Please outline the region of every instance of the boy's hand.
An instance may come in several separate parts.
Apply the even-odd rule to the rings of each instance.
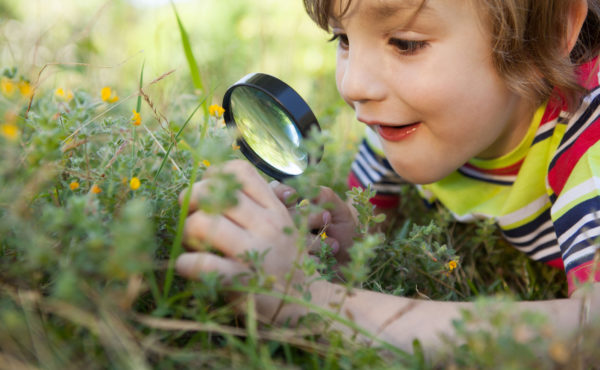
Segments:
[[[298,236],[292,218],[284,204],[280,201],[273,190],[248,162],[239,160],[226,163],[222,168],[211,168],[207,170],[202,180],[193,186],[190,204],[190,212],[185,224],[184,233],[186,248],[191,249],[191,253],[184,253],[178,258],[176,267],[179,274],[190,279],[197,279],[200,272],[218,271],[225,279],[225,283],[230,282],[237,275],[250,271],[250,267],[243,257],[246,252],[255,251],[265,255],[262,267],[267,275],[272,275],[275,279],[274,289],[283,292],[286,281],[286,275],[298,259],[308,258],[307,253],[299,253],[297,242]],[[242,188],[236,192],[237,205],[229,208],[218,214],[210,214],[198,209],[198,200],[211,195],[209,189],[219,170],[235,175]],[[257,296],[256,304],[259,315],[269,321],[279,305],[279,300],[269,296]],[[303,283],[309,278],[297,269],[290,286]],[[223,257],[207,252],[200,252],[206,243],[222,253]],[[278,317],[295,316],[298,312],[290,313],[284,312],[293,308],[285,307]],[[187,189],[180,196],[180,201],[184,199]],[[287,293],[297,293],[294,288]]]
[[[321,212],[309,215],[308,222],[310,230],[325,231],[327,237],[324,241],[331,247],[338,263],[343,264],[349,261],[348,249],[352,246],[354,237],[356,236],[357,220],[356,212],[352,206],[344,202],[332,189],[322,186],[317,197],[310,201],[314,204],[327,208]],[[273,190],[282,203],[286,204],[291,213],[295,212],[296,206],[295,201],[289,201],[294,199],[295,190],[291,187],[280,183],[276,181],[272,181],[269,185]],[[317,235],[312,239],[316,241],[309,248],[311,252],[317,252],[320,248],[320,242],[321,238]]]

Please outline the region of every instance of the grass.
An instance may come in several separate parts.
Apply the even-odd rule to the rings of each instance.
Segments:
[[[45,66],[4,57],[0,116],[0,368],[276,368],[359,368],[500,367],[571,368],[573,364],[598,364],[597,344],[600,332],[596,324],[582,330],[582,344],[565,342],[549,329],[546,319],[534,313],[515,315],[511,309],[512,299],[543,299],[566,296],[563,273],[530,261],[503,242],[494,225],[485,221],[467,225],[456,224],[444,209],[425,209],[413,188],[406,186],[398,217],[384,232],[385,240],[363,237],[345,278],[348,289],[357,286],[388,293],[424,299],[477,301],[477,308],[455,323],[459,342],[448,341],[441,355],[427,359],[416,342],[412,355],[375,340],[370,346],[342,336],[339,332],[314,330],[335,320],[358,332],[363,330],[341,315],[313,307],[308,298],[283,297],[269,290],[269,279],[258,272],[247,285],[223,286],[215,274],[204,275],[201,282],[187,282],[173,274],[173,258],[180,253],[187,199],[180,208],[176,196],[203,174],[207,167],[240,156],[219,119],[200,107],[217,101],[226,84],[245,74],[235,63],[214,63],[232,59],[231,49],[214,47],[211,55],[199,60],[182,51],[180,38],[173,52],[185,65],[199,65],[203,90],[198,96],[188,67],[169,74],[171,68],[157,69],[149,57],[122,68],[115,67],[99,72],[95,53],[81,43],[83,63]],[[331,70],[289,73],[291,83],[312,101],[326,131],[317,144],[326,143],[325,160],[294,184],[307,196],[320,184],[330,186],[345,196],[345,178],[357,139],[343,124],[349,116],[324,80],[332,81]],[[257,323],[253,296],[264,293],[311,307],[316,313],[305,317],[298,328],[274,327]],[[249,27],[243,12],[259,4],[232,2],[225,18],[229,29]],[[170,14],[174,34],[184,31],[189,42],[183,43],[184,51],[203,42],[185,21]],[[206,206],[224,207],[237,185],[226,177]],[[351,193],[361,207],[362,230],[367,230],[377,221],[363,193]],[[233,292],[247,295],[241,315],[233,309],[238,302],[225,299]],[[100,88],[110,86],[120,99],[113,102],[101,100]],[[256,58],[267,58],[251,47],[237,51],[236,61],[254,53]],[[276,39],[262,40],[262,49],[286,50]],[[489,330],[471,330],[470,322],[489,322]],[[132,108],[141,113],[142,126],[132,126]],[[305,261],[297,267],[328,269]],[[247,256],[260,267],[261,255]],[[130,185],[133,176],[140,180],[139,189]],[[98,83],[99,76],[109,76],[108,82]]]

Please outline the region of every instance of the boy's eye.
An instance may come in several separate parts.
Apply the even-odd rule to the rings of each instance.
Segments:
[[[414,54],[428,45],[427,41],[406,40],[400,39],[390,39],[389,44],[393,46],[400,52],[405,55],[409,55]]]
[[[343,49],[348,49],[349,45],[349,41],[347,35],[342,33],[336,33],[331,37],[329,41],[332,42],[337,40],[338,42],[339,47],[341,47]]]

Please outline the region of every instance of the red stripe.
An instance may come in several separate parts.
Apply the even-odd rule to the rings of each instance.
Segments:
[[[595,282],[600,282],[600,266],[596,266],[594,275],[592,279],[593,261],[588,262],[584,263],[569,271],[567,275],[568,291],[569,296],[583,283],[592,281]]]
[[[400,198],[399,195],[389,195],[377,194],[369,200],[374,205],[380,208],[394,208],[398,206]],[[354,174],[355,173],[350,172],[347,183],[350,189],[357,187],[364,189],[365,187],[360,181]]]
[[[598,75],[600,67],[600,58],[596,56],[596,58],[582,65],[578,68],[577,73],[578,82],[584,87],[589,90],[594,88],[599,85],[599,77]]]
[[[473,165],[467,162],[463,167],[474,169],[478,172],[493,175],[517,175],[519,171],[524,159],[521,159],[520,161],[512,165],[506,167],[494,169],[483,169]]]
[[[556,195],[560,194],[574,167],[582,156],[586,153],[586,151],[600,139],[600,119],[598,119],[588,127],[584,131],[576,140],[567,151],[561,154],[553,168],[549,171],[548,180],[551,187]]]
[[[551,267],[562,269],[564,269],[564,264],[562,258],[561,259],[560,257],[553,260],[548,261],[544,262]]]

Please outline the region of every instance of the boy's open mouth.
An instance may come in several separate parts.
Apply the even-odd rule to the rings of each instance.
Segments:
[[[417,122],[412,124],[401,126],[395,126],[377,125],[376,130],[380,137],[388,141],[398,141],[402,140],[412,134],[417,130],[421,123],[422,122]]]

